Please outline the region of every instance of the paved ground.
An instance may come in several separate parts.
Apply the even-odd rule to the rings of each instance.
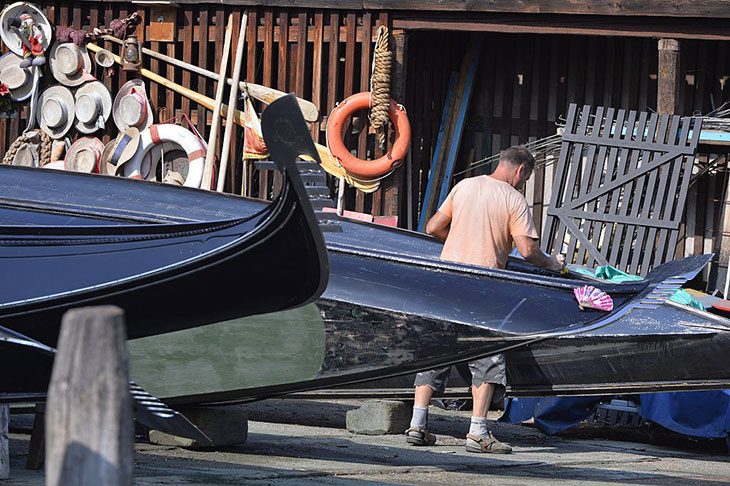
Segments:
[[[681,450],[601,438],[584,439],[580,436],[610,436],[614,438],[633,434],[585,427],[564,437],[548,437],[529,426],[493,424],[495,432],[501,440],[512,443],[515,453],[498,457],[464,452],[463,436],[468,425],[468,412],[432,412],[430,426],[440,439],[437,445],[429,448],[416,448],[405,445],[402,436],[357,436],[344,430],[345,411],[355,406],[356,402],[320,402],[287,400],[261,402],[250,407],[249,438],[245,445],[217,451],[193,451],[141,443],[136,445],[135,476],[137,485],[292,485],[296,484],[361,485],[379,484],[518,485],[549,484],[614,484],[668,485],[677,484],[730,485],[730,460],[725,453]],[[1,484],[16,485],[43,485],[43,473],[23,470],[28,434],[13,433],[11,443],[11,478]]]

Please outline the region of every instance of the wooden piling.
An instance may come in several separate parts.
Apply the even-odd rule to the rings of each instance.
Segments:
[[[81,486],[121,486],[132,485],[133,455],[133,412],[129,386],[126,334],[123,310],[112,306],[98,306],[71,310],[64,315],[48,395],[46,414],[46,486],[76,485]]]
[[[679,41],[672,39],[659,39],[658,44],[658,93],[657,91],[658,111],[661,114],[680,114],[679,97],[680,79],[680,50]]]

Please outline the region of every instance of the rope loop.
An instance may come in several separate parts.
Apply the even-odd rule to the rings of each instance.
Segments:
[[[372,126],[376,131],[378,136],[378,142],[381,148],[385,149],[385,131],[389,118],[390,96],[390,85],[392,61],[392,54],[389,49],[389,35],[387,27],[381,25],[378,30],[378,34],[374,53],[370,83],[371,103],[371,109],[369,118]]]

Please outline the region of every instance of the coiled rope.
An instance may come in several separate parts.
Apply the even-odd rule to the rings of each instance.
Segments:
[[[385,145],[385,131],[389,118],[390,94],[390,83],[392,60],[392,54],[389,49],[389,36],[387,27],[379,26],[374,55],[370,82],[371,102],[371,110],[369,119],[372,127],[376,130],[380,147],[384,149]]]
[[[41,130],[32,130],[21,135],[11,144],[2,161],[3,164],[12,164],[15,157],[18,151],[23,144],[27,143],[37,134],[41,137],[41,146],[39,163],[39,167],[42,167],[51,161],[51,152],[52,142],[50,136]]]

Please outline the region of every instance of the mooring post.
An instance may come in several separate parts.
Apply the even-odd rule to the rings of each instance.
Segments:
[[[46,486],[76,485],[81,486],[126,486],[132,484],[133,458],[133,409],[129,389],[128,362],[124,316],[122,309],[111,306],[72,309],[63,316],[57,354],[53,368],[46,409]]]
[[[9,476],[9,418],[9,405],[5,404],[0,404],[0,479],[7,479]]]

